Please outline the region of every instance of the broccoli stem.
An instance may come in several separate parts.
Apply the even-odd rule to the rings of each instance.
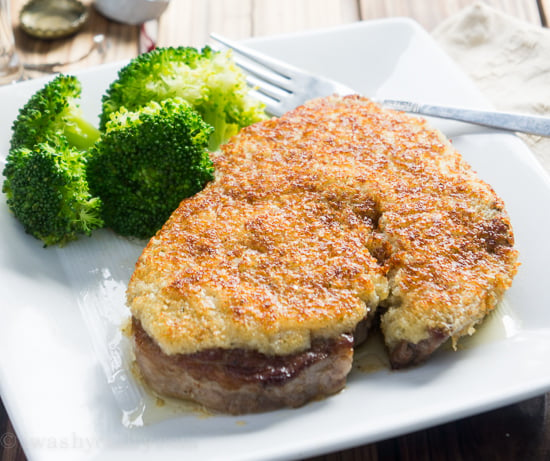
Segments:
[[[69,143],[78,149],[82,150],[86,150],[93,146],[100,136],[100,131],[83,117],[82,113],[76,112],[74,110],[69,112],[63,117],[66,124],[64,128],[64,133]]]

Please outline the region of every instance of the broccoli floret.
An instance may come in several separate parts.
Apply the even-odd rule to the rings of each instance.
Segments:
[[[43,241],[45,247],[56,244],[61,246],[83,234],[89,235],[93,229],[104,227],[100,216],[101,204],[100,200],[89,193],[85,172],[85,159],[78,150],[71,148],[66,140],[58,140],[57,145],[46,143],[39,143],[31,149],[24,147],[10,150],[3,173],[6,178],[2,190],[7,196],[7,205],[23,225],[26,232]]]
[[[105,128],[111,114],[124,106],[132,112],[151,101],[159,102],[167,98],[180,97],[190,104],[214,130],[209,139],[209,149],[213,151],[244,127],[266,118],[263,104],[251,97],[246,82],[246,76],[236,65],[232,58],[230,51],[217,52],[206,46],[200,51],[191,47],[159,48],[139,56],[133,60],[119,72],[118,77],[109,87],[102,100],[102,113],[100,119],[100,128]]]
[[[81,93],[81,83],[75,76],[63,75],[58,75],[34,94],[20,110],[18,116],[12,126],[13,132],[11,140],[11,149],[16,149],[24,147],[32,150],[38,143],[45,142],[57,143],[60,137],[66,138],[71,146],[84,150],[92,146],[99,137],[99,130],[86,120],[78,103]]]
[[[186,102],[179,98],[172,98],[158,103],[154,101],[132,112],[123,107],[117,112],[113,113],[104,133],[92,150],[87,170],[90,187],[93,193],[101,198],[103,205],[103,215],[106,225],[121,235],[148,239],[160,228],[183,199],[201,190],[213,177],[213,166],[206,148],[212,129]]]
[[[2,189],[6,195],[8,207],[24,226],[26,232],[43,241],[44,245],[63,245],[82,234],[89,235],[93,229],[104,227],[101,215],[101,201],[90,194],[86,177],[87,150],[99,138],[99,131],[85,119],[78,103],[81,93],[81,84],[75,76],[58,75],[35,93],[20,110],[14,123],[9,152],[3,172],[5,179]]]

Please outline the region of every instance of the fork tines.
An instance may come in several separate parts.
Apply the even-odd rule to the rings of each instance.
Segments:
[[[288,66],[283,65],[279,62],[252,49],[222,37],[216,34],[211,34],[211,38],[225,47],[234,50],[233,56],[235,63],[245,71],[247,75],[247,82],[252,89],[253,95],[265,103],[268,111],[275,115],[280,115],[277,110],[277,105],[293,92],[292,84]]]
[[[354,92],[343,85],[328,79],[314,75],[266,55],[253,49],[222,37],[216,34],[210,34],[213,40],[234,51],[234,61],[248,74],[248,82],[252,89],[252,94],[266,104],[266,109],[270,114],[278,116],[294,108],[315,97],[326,96],[333,94],[349,94]]]

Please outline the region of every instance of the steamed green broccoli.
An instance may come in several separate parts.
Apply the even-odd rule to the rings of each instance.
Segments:
[[[99,138],[99,131],[85,119],[78,103],[81,93],[81,84],[75,76],[58,75],[33,95],[21,109],[12,126],[13,132],[9,151],[3,173],[5,177],[2,190],[6,194],[8,207],[24,226],[26,232],[43,241],[45,246],[56,244],[63,245],[83,234],[89,235],[93,229],[104,227],[101,215],[101,201],[90,194],[86,178],[87,149]]]
[[[87,149],[93,145],[100,135],[99,130],[86,120],[78,103],[81,96],[81,82],[74,76],[60,74],[35,93],[20,110],[18,116],[12,126],[11,150],[23,147],[31,149],[40,142],[51,142],[56,143],[60,137],[66,138],[70,145],[78,149]]]
[[[244,127],[266,118],[263,104],[251,97],[247,87],[245,74],[236,66],[229,51],[217,52],[206,46],[200,51],[192,47],[158,48],[135,58],[119,72],[118,77],[109,87],[102,100],[102,113],[100,117],[100,128],[105,128],[111,114],[124,107],[132,112],[151,101],[159,102],[167,98],[180,97],[190,104],[214,130],[209,139],[209,149],[213,151]]]
[[[212,128],[181,98],[172,98],[158,103],[154,101],[132,112],[123,107],[113,114],[105,126],[105,132],[92,150],[87,170],[90,188],[103,201],[103,215],[106,225],[121,235],[148,239],[160,228],[183,199],[201,190],[213,177],[213,166],[206,148]]]
[[[100,216],[101,202],[90,194],[84,173],[85,163],[80,152],[70,147],[66,140],[60,139],[56,145],[45,143],[39,143],[31,149],[24,147],[10,150],[4,172],[6,178],[2,191],[6,193],[8,206],[24,227],[26,232],[43,241],[45,247],[56,244],[61,246],[83,234],[89,235],[92,230],[103,227],[103,221]]]

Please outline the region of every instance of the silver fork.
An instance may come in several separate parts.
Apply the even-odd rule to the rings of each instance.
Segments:
[[[311,99],[335,94],[346,95],[358,93],[352,89],[338,82],[312,74],[216,34],[210,34],[211,38],[224,46],[233,50],[235,62],[248,74],[248,81],[254,95],[266,104],[267,112],[275,116],[279,116]],[[494,111],[489,111],[425,104],[414,102],[388,99],[379,101],[382,105],[397,110],[476,124],[509,131],[520,132],[550,137],[550,117]]]

